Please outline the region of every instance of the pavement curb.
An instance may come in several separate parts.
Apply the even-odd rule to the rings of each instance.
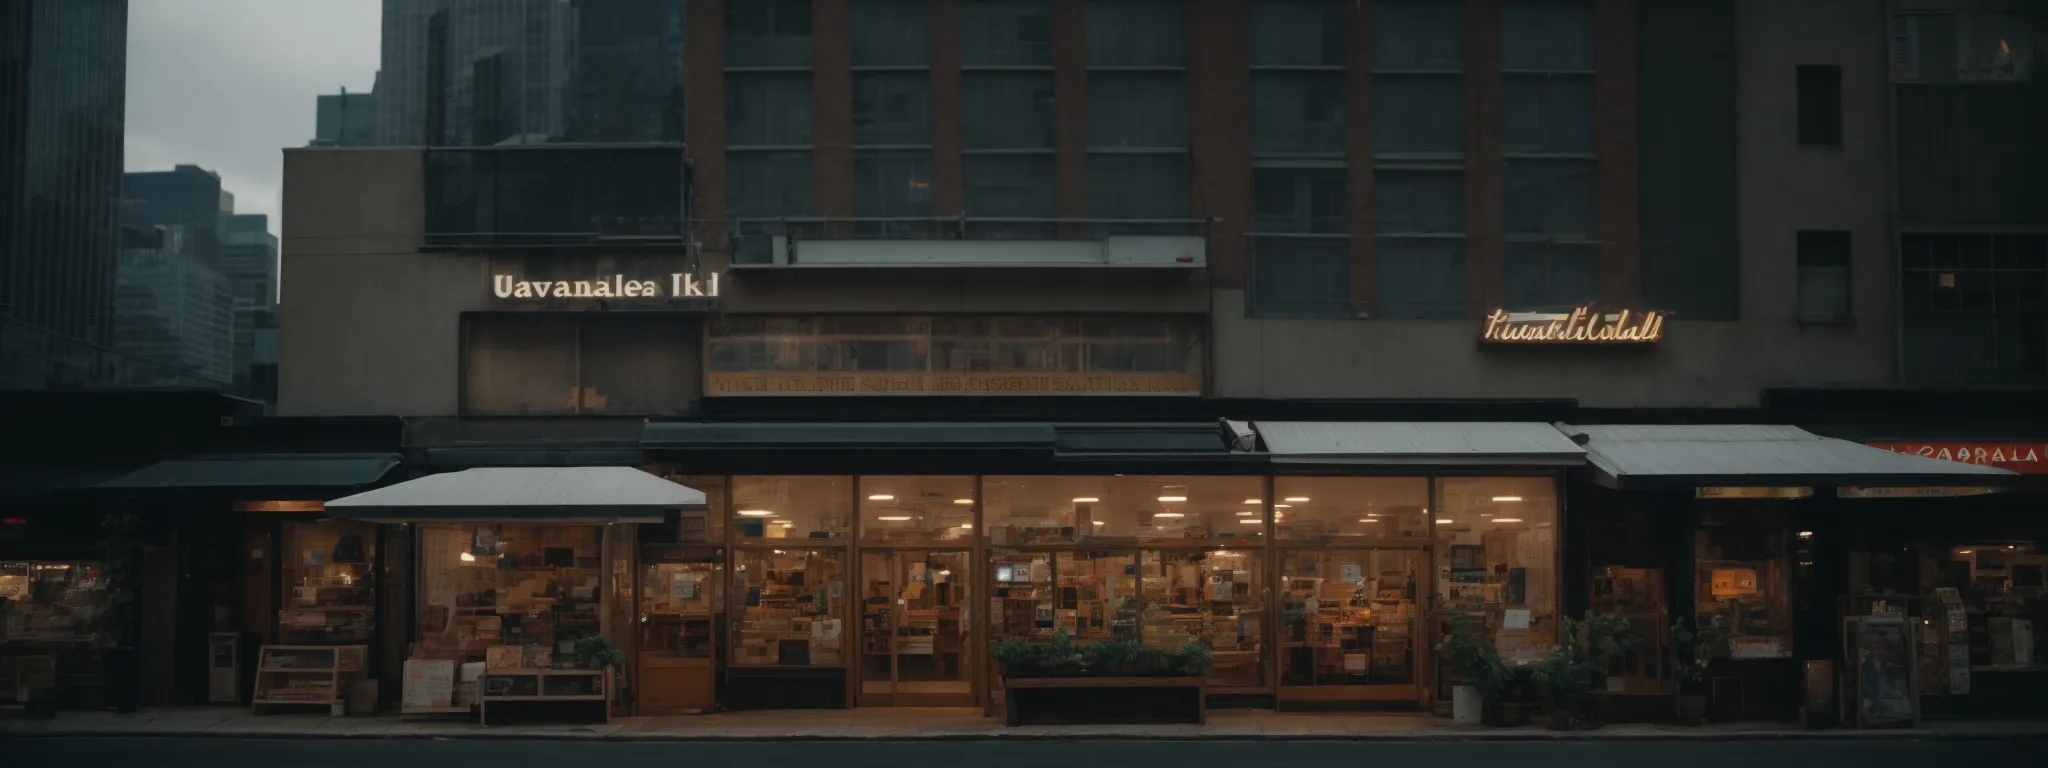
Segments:
[[[742,743],[791,741],[860,743],[877,742],[1065,741],[1255,742],[1259,741],[1345,742],[1349,741],[1482,743],[1489,742],[1814,742],[1985,741],[2048,740],[2048,730],[1992,733],[1945,733],[1920,730],[1878,731],[1818,731],[1810,733],[1642,734],[1603,734],[1595,732],[1472,734],[1393,734],[1351,735],[1329,734],[1221,734],[1143,735],[1082,733],[954,734],[854,736],[820,735],[702,735],[538,733],[496,734],[454,733],[331,733],[251,731],[136,731],[112,732],[82,731],[0,732],[0,741],[15,739],[58,740],[103,739],[186,739],[335,741],[420,740],[489,741],[647,742],[659,743],[704,742]]]

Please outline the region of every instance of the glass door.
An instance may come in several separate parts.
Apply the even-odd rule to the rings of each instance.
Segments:
[[[1427,605],[1428,552],[1418,549],[1360,549],[1356,550],[1297,550],[1284,553],[1280,575],[1279,671],[1281,701],[1370,702],[1419,706],[1421,695],[1419,671],[1426,646],[1416,640],[1424,621],[1421,607]]]
[[[965,706],[973,704],[969,671],[976,656],[971,646],[970,599],[971,554],[964,551],[922,551],[866,552],[862,554],[861,704],[869,706]]]

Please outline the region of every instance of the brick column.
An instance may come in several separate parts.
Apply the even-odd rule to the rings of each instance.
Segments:
[[[1641,300],[1641,266],[1639,212],[1638,102],[1636,0],[1598,0],[1595,19],[1596,58],[1597,226],[1601,243],[1599,255],[1599,298],[1605,305],[1631,307]]]
[[[1478,318],[1499,307],[1505,300],[1503,253],[1503,122],[1501,58],[1501,0],[1466,0],[1464,52],[1465,112],[1465,163],[1467,316]]]
[[[1188,86],[1192,164],[1191,214],[1221,219],[1208,230],[1209,270],[1213,289],[1241,290],[1246,287],[1247,254],[1244,233],[1251,228],[1253,213],[1249,107],[1249,0],[1208,0],[1189,4]]]
[[[1054,0],[1052,11],[1052,53],[1054,65],[1055,129],[1056,154],[1055,164],[1056,212],[1060,218],[1086,218],[1088,211],[1086,189],[1087,134],[1086,93],[1086,20],[1084,0]],[[1068,238],[1086,237],[1087,227],[1061,227],[1061,236]]]
[[[708,255],[717,254],[717,261],[722,262],[729,258],[725,221],[725,149],[723,47],[724,0],[693,0],[687,7],[686,96],[687,104],[685,121],[687,152],[694,169],[692,215],[699,223],[700,238]]]
[[[962,59],[960,29],[960,0],[930,0],[928,21],[930,82],[929,89],[932,153],[930,184],[932,215],[936,217],[953,217],[961,214],[964,200],[962,74]]]
[[[1370,10],[1367,3],[1348,3],[1346,13],[1346,148],[1347,160],[1346,211],[1348,223],[1349,291],[1350,307],[1355,314],[1373,312],[1376,293],[1374,253],[1374,176],[1372,142],[1372,92]]]
[[[814,0],[812,29],[813,123],[813,214],[829,218],[852,217],[851,52],[849,0]]]

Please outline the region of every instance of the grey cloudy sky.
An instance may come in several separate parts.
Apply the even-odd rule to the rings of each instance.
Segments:
[[[270,213],[272,233],[280,229],[281,148],[305,145],[314,133],[315,96],[347,87],[352,92],[369,91],[379,62],[380,0],[131,0],[127,73],[125,166],[128,171],[163,170],[184,162],[217,171],[241,213]]]

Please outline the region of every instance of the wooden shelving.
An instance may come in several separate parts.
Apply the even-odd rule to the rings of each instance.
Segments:
[[[261,648],[255,675],[252,712],[259,715],[276,706],[327,706],[335,715],[344,714],[350,686],[362,675],[366,666],[367,646],[308,646],[266,645]]]

